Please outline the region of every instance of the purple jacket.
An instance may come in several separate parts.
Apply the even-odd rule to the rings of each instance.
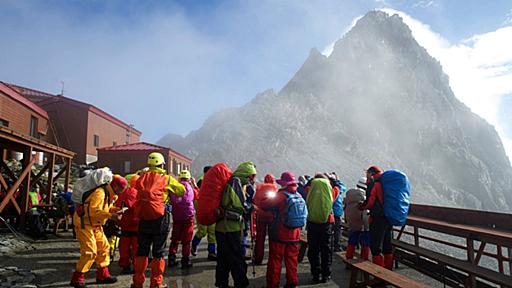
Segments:
[[[194,217],[195,211],[193,202],[194,198],[194,192],[192,186],[186,181],[179,182],[184,185],[186,190],[183,197],[178,197],[173,193],[169,193],[172,206],[172,213],[174,221],[180,221],[189,220]]]

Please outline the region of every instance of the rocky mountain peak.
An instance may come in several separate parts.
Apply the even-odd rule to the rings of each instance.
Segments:
[[[303,65],[280,92],[264,91],[243,107],[217,113],[211,116],[202,128],[193,132],[180,142],[194,161],[193,168],[198,174],[204,165],[225,161],[232,167],[243,161],[254,160],[263,176],[267,171],[278,175],[286,169],[299,174],[312,174],[318,171],[337,171],[348,187],[354,186],[363,169],[375,163],[386,169],[400,169],[408,174],[413,185],[412,202],[504,211],[512,207],[512,169],[495,129],[456,99],[439,62],[434,59],[413,38],[411,31],[399,16],[379,11],[371,11],[357,22],[356,26],[336,43],[332,54],[327,58],[313,48]]]

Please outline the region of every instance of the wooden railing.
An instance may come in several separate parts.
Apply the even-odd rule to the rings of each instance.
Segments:
[[[512,287],[512,214],[508,214],[465,209],[419,205],[411,205],[410,213],[405,226],[394,231],[396,236],[393,241],[396,256],[399,261],[452,287]]]

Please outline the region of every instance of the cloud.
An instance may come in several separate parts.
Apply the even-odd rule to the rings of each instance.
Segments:
[[[433,0],[422,0],[413,4],[413,7],[416,8],[423,8],[436,7],[439,5]]]
[[[506,13],[505,19],[503,23],[504,26],[508,25],[512,25],[512,10],[511,8],[507,14]]]
[[[449,75],[450,85],[456,97],[465,104],[474,112],[486,120],[495,127],[501,138],[508,156],[512,160],[512,137],[506,133],[509,124],[503,122],[503,117],[500,117],[502,100],[508,95],[512,94],[512,47],[512,26],[503,27],[491,32],[475,35],[458,43],[451,43],[434,31],[427,25],[402,12],[391,9],[381,9],[389,14],[399,14],[410,28],[415,38],[430,54],[441,62],[444,72]],[[512,108],[508,108],[508,113],[512,113]]]

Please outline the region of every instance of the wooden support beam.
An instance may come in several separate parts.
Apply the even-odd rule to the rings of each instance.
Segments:
[[[42,176],[48,169],[48,163],[47,165],[43,167],[37,175],[32,172],[31,171],[31,175],[33,176],[31,179],[31,186],[33,186],[39,181]]]
[[[22,188],[20,188],[22,203],[22,207],[21,222],[24,223],[24,213],[28,210],[30,198],[29,199],[31,173],[27,173],[22,180]],[[36,160],[32,155],[33,147],[31,146],[24,151],[23,156],[23,160],[22,165],[24,172],[28,167],[28,171],[31,172],[31,169]]]
[[[467,261],[474,265],[475,261],[474,244],[473,240],[469,238],[466,238],[467,246]],[[469,287],[476,287],[476,281],[475,274],[471,273],[469,273],[468,281],[470,285]]]
[[[478,265],[480,261],[481,257],[482,256],[486,246],[486,242],[481,242],[475,259],[475,265]]]
[[[54,181],[53,173],[55,165],[55,154],[51,153],[48,158],[47,160],[48,162],[48,178],[46,190],[47,196],[49,203],[53,203],[52,194],[53,185]]]
[[[20,214],[20,216],[22,212],[16,201],[15,197],[14,199],[14,194],[17,190],[21,184],[24,179],[24,178],[28,176],[31,170],[32,166],[35,162],[35,159],[32,159],[26,167],[25,167],[20,175],[14,184],[11,186],[2,202],[0,204],[0,212],[2,212],[5,207],[8,203],[10,201],[12,201],[14,205],[17,209]],[[23,213],[25,212],[24,210]]]
[[[0,167],[4,169],[4,173],[8,175],[6,176],[9,176],[13,182],[16,182],[17,178],[13,171],[11,170],[10,169],[4,161],[0,161]]]
[[[8,188],[8,186],[4,178],[0,172],[0,184],[2,189],[7,190]]]
[[[65,182],[64,186],[65,186],[64,190],[68,192],[71,179],[71,174],[72,158],[66,158],[66,169]]]

